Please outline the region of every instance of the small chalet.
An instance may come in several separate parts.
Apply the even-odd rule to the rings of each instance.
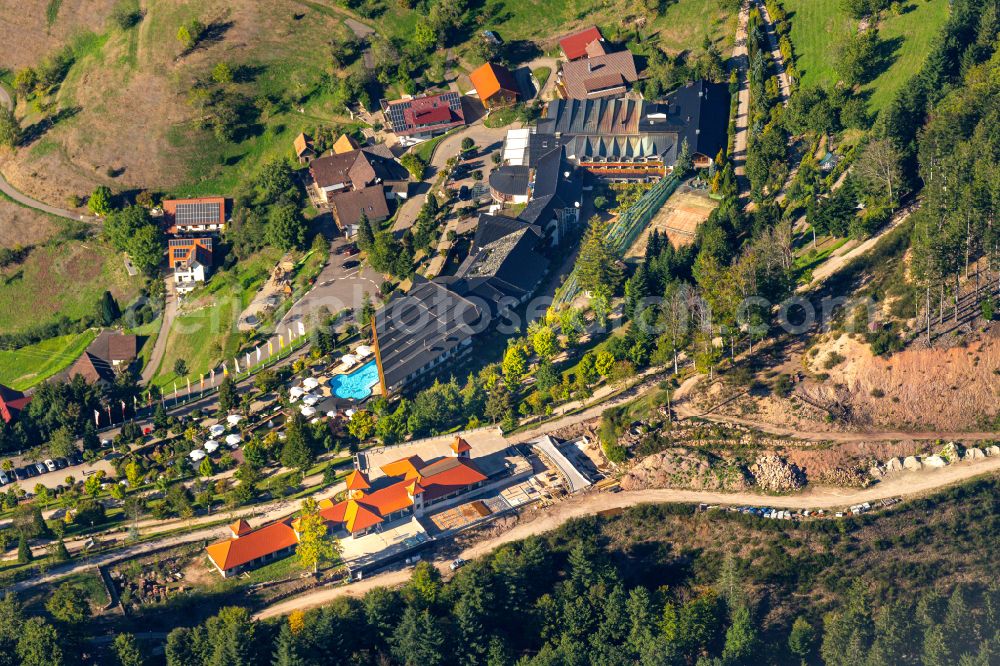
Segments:
[[[405,168],[400,165],[386,146],[380,144],[317,158],[310,165],[310,170],[320,197],[325,203],[329,203],[332,196],[338,193],[354,190],[359,190],[372,185],[392,186],[408,183],[409,175]]]
[[[312,139],[304,133],[300,133],[294,140],[293,145],[296,156],[300,164],[306,164],[316,156]]]
[[[187,293],[194,289],[198,283],[204,283],[209,275],[213,264],[213,237],[193,237],[191,238],[173,238],[168,240],[168,254],[169,266],[173,270],[176,290],[181,294]]]
[[[230,577],[292,554],[297,546],[298,538],[288,521],[279,521],[253,530],[246,520],[241,519],[229,526],[231,536],[226,540],[208,546],[206,550],[209,560],[224,577]]]
[[[163,201],[163,221],[165,232],[169,235],[196,233],[220,233],[224,231],[227,219],[226,212],[226,200],[222,197],[208,197],[206,198],[168,200]]]
[[[399,139],[402,145],[412,145],[465,124],[460,94],[453,92],[391,101],[382,100],[381,104],[386,122]]]
[[[512,105],[517,101],[519,94],[517,85],[511,72],[506,68],[500,65],[489,63],[485,63],[470,74],[470,79],[484,107],[488,109],[498,108]]]
[[[5,423],[11,423],[16,419],[20,412],[24,410],[33,398],[21,392],[2,385],[0,385],[0,419]]]
[[[588,57],[593,57],[605,54],[604,39],[598,27],[593,26],[564,37],[559,42],[561,50],[568,61],[573,61]]]

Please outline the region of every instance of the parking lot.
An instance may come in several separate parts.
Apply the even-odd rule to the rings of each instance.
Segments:
[[[107,476],[114,476],[114,469],[110,461],[103,459],[96,460],[91,463],[84,463],[80,457],[80,462],[58,458],[53,458],[51,462],[62,461],[62,466],[51,470],[42,461],[36,464],[26,463],[15,467],[15,471],[20,475],[11,480],[11,473],[3,472],[6,479],[0,476],[0,490],[5,491],[15,482],[24,490],[29,493],[33,493],[36,485],[40,484],[52,490],[56,489],[60,486],[66,486],[66,478],[71,475],[77,481],[83,480],[99,470],[103,470]],[[41,472],[37,467],[39,463],[45,471]]]

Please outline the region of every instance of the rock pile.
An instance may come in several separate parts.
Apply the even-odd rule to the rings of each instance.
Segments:
[[[758,486],[762,489],[769,492],[788,492],[796,490],[805,485],[805,475],[800,468],[777,455],[763,455],[758,457],[756,463],[750,467],[750,472]]]
[[[649,488],[684,488],[704,490],[739,491],[748,489],[751,484],[744,470],[738,465],[704,452],[681,447],[674,447],[646,457],[622,477],[620,484],[623,490],[637,490]]]

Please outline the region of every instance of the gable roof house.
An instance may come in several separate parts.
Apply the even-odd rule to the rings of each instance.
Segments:
[[[138,346],[137,336],[121,334],[115,331],[106,330],[101,332],[68,369],[58,375],[60,379],[68,381],[79,374],[88,384],[109,385],[114,381],[116,373],[126,371],[137,357]]]
[[[293,141],[293,147],[297,158],[300,164],[306,164],[308,161],[316,156],[312,140],[309,136],[304,133],[300,133]]]
[[[194,289],[197,283],[204,283],[211,271],[213,263],[213,239],[209,237],[169,238],[168,243],[168,254],[169,266],[173,271],[176,289],[179,294],[187,293]]]
[[[668,94],[665,99],[665,120],[668,125],[677,129],[682,142],[686,141],[695,166],[699,168],[707,168],[719,152],[727,146],[728,138],[729,106],[730,93],[726,84],[709,82],[703,80],[687,84]]]
[[[454,128],[465,125],[464,113],[460,95],[454,91],[435,95],[430,95],[391,101],[381,100],[381,105],[386,122],[399,139],[401,145],[413,145]]]
[[[20,412],[24,410],[31,401],[32,396],[0,384],[0,419],[5,423],[11,423],[16,419]]]
[[[163,224],[165,231],[168,235],[174,235],[186,233],[208,233],[224,231],[227,219],[226,210],[226,200],[222,197],[205,197],[203,198],[165,200],[162,205],[163,213]]]
[[[288,520],[275,522],[253,530],[245,520],[241,519],[229,526],[231,536],[226,540],[206,546],[206,553],[210,562],[224,577],[230,577],[291,554],[297,546],[298,539]]]
[[[490,63],[485,63],[470,74],[470,79],[484,107],[490,109],[513,105],[519,97],[518,87],[511,72],[503,66]]]
[[[363,211],[373,223],[387,219],[390,213],[386,200],[395,196],[405,199],[408,188],[409,173],[396,159],[386,145],[378,144],[322,157],[312,161],[310,168],[320,199],[329,205],[342,230],[351,236]]]
[[[582,58],[603,55],[605,52],[603,35],[595,25],[564,37],[558,41],[563,54],[568,61],[574,61]]]
[[[639,79],[632,53],[628,49],[581,59],[563,64],[556,82],[568,99],[596,99],[606,97],[619,97],[624,95],[632,84]]]
[[[332,152],[335,154],[340,154],[347,153],[360,148],[361,147],[356,140],[347,134],[341,134],[332,146]]]

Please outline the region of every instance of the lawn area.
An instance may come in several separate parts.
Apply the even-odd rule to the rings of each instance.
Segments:
[[[948,0],[918,0],[905,4],[906,12],[898,15],[887,11],[880,25],[880,39],[889,46],[888,66],[872,81],[863,87],[871,94],[871,110],[878,111],[885,107],[895,94],[922,65],[932,39],[940,31],[948,12]],[[792,28],[791,37],[801,71],[803,85],[832,85],[837,79],[835,68],[838,49],[841,43],[857,30],[857,21],[848,16],[840,2],[808,0],[784,0],[784,6],[789,13]]]
[[[539,90],[543,89],[551,73],[551,69],[548,67],[540,67],[531,71],[536,80],[539,88]]]
[[[96,330],[48,339],[37,344],[10,351],[0,349],[0,383],[16,390],[25,390],[68,367],[86,348],[96,338]]]
[[[64,316],[73,321],[94,314],[104,290],[110,290],[123,309],[136,295],[143,281],[143,277],[130,278],[125,270],[122,257],[100,240],[91,238],[84,241],[51,242],[35,248],[24,262],[0,271],[0,333],[20,332]]]
[[[186,362],[192,383],[196,382],[201,374],[206,374],[223,359],[231,359],[239,349],[240,335],[236,327],[240,313],[251,301],[258,288],[263,284],[281,255],[279,250],[268,248],[228,271],[217,273],[204,288],[187,295],[183,312],[177,316],[168,332],[160,332],[169,336],[167,350],[152,383],[171,390],[176,376],[173,370],[176,361],[181,358]]]

